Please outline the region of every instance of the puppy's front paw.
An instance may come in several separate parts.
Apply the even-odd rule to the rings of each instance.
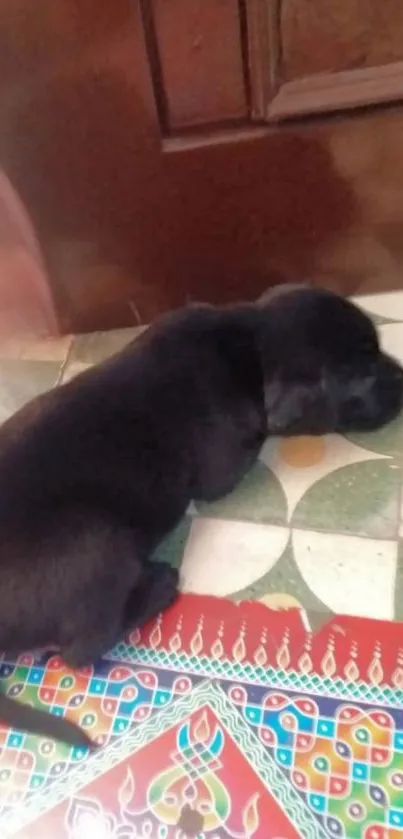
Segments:
[[[164,581],[167,586],[171,586],[177,589],[179,585],[179,581],[180,577],[178,569],[166,563],[161,563],[160,569],[160,573]]]
[[[178,595],[179,591],[179,570],[165,563],[160,565],[159,570],[156,574],[153,589],[153,597],[158,599],[164,604],[164,608],[166,608],[174,602]]]

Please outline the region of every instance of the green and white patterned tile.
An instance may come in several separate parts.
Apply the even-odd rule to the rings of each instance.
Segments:
[[[340,467],[311,486],[299,502],[292,517],[292,527],[311,528],[339,533],[349,533],[377,538],[397,538],[399,523],[400,471],[394,462],[389,460],[376,460]]]
[[[394,540],[371,539],[335,533],[322,533],[306,530],[293,530],[288,543],[281,557],[260,577],[244,588],[232,594],[234,600],[255,599],[273,609],[302,608],[312,619],[312,624],[317,625],[337,614],[344,614],[388,620],[399,619],[403,613],[403,569],[403,548],[398,558],[398,546]]]
[[[359,446],[375,454],[381,454],[396,458],[399,464],[403,463],[403,417],[401,414],[399,417],[379,430],[370,433],[366,432],[357,432],[347,435],[347,439]]]
[[[194,506],[199,514],[212,518],[279,524],[287,524],[287,500],[280,483],[274,473],[269,470],[263,463],[257,462],[246,476],[240,482],[233,492],[213,504],[198,503]]]
[[[181,570],[182,590],[188,592],[221,596],[228,596],[247,587],[267,573],[277,562],[283,554],[289,537],[288,528],[251,522],[223,520],[198,516],[193,518],[188,539],[185,546]]]
[[[188,540],[192,523],[192,516],[186,515],[179,524],[160,544],[156,552],[154,559],[159,562],[165,562],[176,568],[180,568],[183,558],[185,547]]]
[[[3,359],[0,363],[0,424],[8,418],[31,399],[55,386],[60,375],[61,363],[54,361],[43,361],[8,359]]]
[[[273,609],[302,608],[309,613],[314,612],[331,617],[333,613],[325,603],[315,595],[305,581],[295,561],[291,535],[282,555],[276,564],[261,577],[250,585],[232,594],[232,599],[238,601],[248,599],[258,600]]]
[[[302,608],[316,625],[336,614],[345,614],[392,620],[399,617],[403,609],[394,607],[398,589],[403,597],[403,552],[399,564],[397,543],[392,540],[382,540],[304,530],[293,530],[288,543],[281,557],[267,572],[248,586],[232,595],[235,600],[256,599],[273,609]]]
[[[327,608],[337,614],[359,615],[379,619],[393,620],[395,616],[395,588],[398,566],[398,546],[396,541],[364,538],[350,535],[324,533],[294,529],[292,535],[293,551],[295,562],[308,588]]]
[[[271,472],[275,474],[283,489],[287,502],[287,521],[297,526],[343,532],[345,531],[386,538],[396,534],[398,523],[398,504],[400,481],[400,472],[395,461],[386,455],[370,451],[338,435],[330,435],[320,438],[304,438],[281,440],[272,439],[267,441],[260,455],[261,460]]]

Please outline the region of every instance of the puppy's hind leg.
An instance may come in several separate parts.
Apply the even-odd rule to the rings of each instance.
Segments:
[[[179,572],[166,563],[148,562],[137,583],[131,590],[125,601],[123,610],[119,609],[114,623],[111,615],[104,615],[101,628],[97,621],[90,631],[88,627],[85,637],[77,635],[70,645],[62,653],[64,659],[70,666],[77,668],[96,661],[106,652],[111,649],[123,634],[135,628],[143,625],[158,614],[166,609],[176,600],[178,593]]]
[[[108,609],[104,614],[104,621],[99,620],[86,625],[80,629],[76,624],[75,633],[65,643],[61,649],[61,655],[66,664],[73,669],[77,669],[97,663],[108,650],[112,649],[119,639],[121,635],[121,619],[116,620],[114,616],[108,615]]]
[[[64,519],[63,529],[55,543],[53,549],[58,557],[58,565],[65,575],[60,580],[61,596],[60,613],[58,617],[57,642],[63,658],[70,667],[77,668],[92,664],[116,644],[122,634],[122,621],[128,594],[140,582],[143,571],[143,564],[138,555],[135,534],[126,527],[102,517],[82,515],[78,522],[76,517]]]

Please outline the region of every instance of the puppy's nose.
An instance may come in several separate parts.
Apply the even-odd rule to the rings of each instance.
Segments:
[[[403,368],[396,360],[390,357],[386,356],[384,360],[384,367],[385,375],[384,380],[385,388],[392,394],[394,394],[394,398],[398,405],[399,409],[403,409]],[[383,375],[380,379],[382,384]]]

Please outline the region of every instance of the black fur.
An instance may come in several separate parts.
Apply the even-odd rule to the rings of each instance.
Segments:
[[[230,491],[255,460],[267,434],[309,434],[377,428],[395,416],[403,405],[403,374],[399,365],[380,352],[376,331],[367,317],[350,303],[330,293],[294,287],[259,304],[222,308],[199,306],[166,315],[125,351],[30,404],[0,429],[0,649],[12,654],[30,648],[58,645],[66,662],[75,668],[95,661],[126,631],[169,605],[177,595],[177,574],[169,568],[148,563],[159,542],[180,520],[191,499],[213,500]],[[32,730],[33,723],[22,716],[21,706],[4,706],[0,696],[0,718]],[[47,715],[37,713],[35,730],[57,736],[47,725]],[[67,722],[57,735],[69,742],[78,742]]]

